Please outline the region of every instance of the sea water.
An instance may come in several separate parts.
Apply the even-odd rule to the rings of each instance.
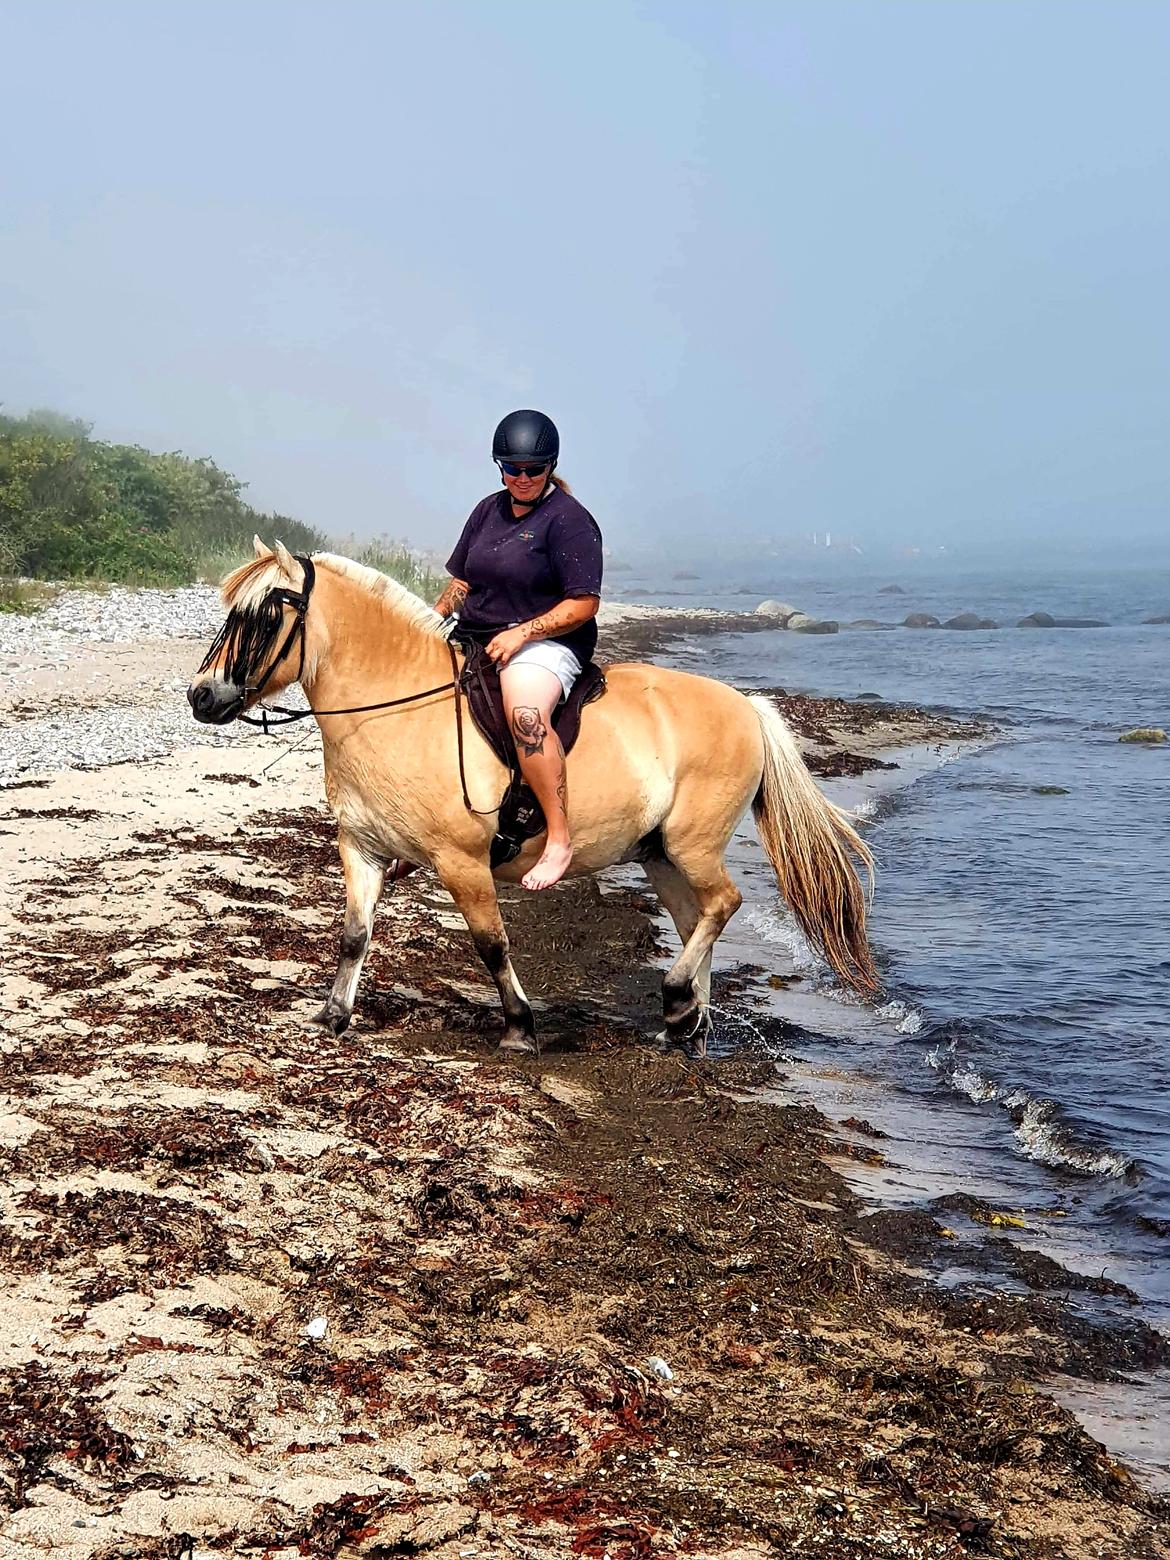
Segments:
[[[794,1027],[787,1050],[819,1101],[859,1115],[858,1100],[895,1129],[890,1151],[902,1169],[901,1199],[970,1190],[1029,1213],[1028,1242],[1085,1271],[1105,1272],[1139,1291],[1153,1320],[1170,1332],[1170,751],[1118,743],[1118,734],[1135,726],[1170,726],[1170,626],[1144,626],[1144,617],[1170,612],[1170,573],[1164,570],[966,571],[951,564],[882,571],[834,560],[821,567],[729,569],[683,586],[650,569],[615,581],[627,598],[745,610],[772,596],[821,617],[899,621],[911,611],[945,617],[968,609],[1008,626],[986,631],[911,630],[807,636],[779,631],[677,642],[669,658],[741,686],[856,697],[859,693],[993,718],[998,739],[972,748],[902,755],[900,771],[825,788],[869,814],[864,832],[879,864],[870,932],[887,992],[881,1005],[865,1010],[846,1000],[817,966],[777,900],[749,827],[732,852],[748,899],[721,946],[718,963],[736,959],[803,976],[770,999]],[[1015,621],[1033,611],[1106,620],[1105,628],[1020,629]],[[891,578],[908,594],[881,594]]]

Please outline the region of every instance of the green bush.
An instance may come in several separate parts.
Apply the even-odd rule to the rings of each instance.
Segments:
[[[242,498],[243,484],[206,458],[193,459],[177,453],[154,454],[139,447],[92,440],[87,424],[40,410],[20,419],[0,417],[0,573],[59,579],[97,579],[135,584],[185,584],[223,564],[229,567],[250,554],[252,533],[278,534],[295,550],[321,548],[326,541],[320,532],[298,521],[256,513]]]
[[[93,440],[90,425],[43,409],[21,418],[0,417],[0,575],[152,585],[180,585],[199,579],[214,582],[252,555],[252,536],[258,533],[269,545],[278,537],[292,552],[324,550],[331,545],[320,530],[288,516],[258,513],[243,500],[243,484],[206,457],[193,458],[174,452],[156,454],[142,448]],[[357,544],[352,538],[334,547],[392,576],[431,602],[445,585],[445,578],[401,541],[387,539]]]

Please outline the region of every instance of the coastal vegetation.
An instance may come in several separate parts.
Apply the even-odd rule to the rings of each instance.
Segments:
[[[217,579],[250,552],[253,533],[280,538],[294,553],[337,546],[318,528],[289,516],[258,512],[243,497],[246,484],[210,459],[93,439],[91,424],[48,410],[35,410],[22,417],[0,416],[0,611],[34,611],[42,594],[28,581],[84,581],[166,586]],[[424,594],[437,594],[441,584],[433,571],[403,542],[348,543],[346,551]]]

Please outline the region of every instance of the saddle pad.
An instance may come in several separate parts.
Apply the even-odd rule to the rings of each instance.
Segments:
[[[514,742],[505,717],[498,668],[476,640],[460,635],[456,637],[466,655],[460,682],[476,727],[512,777],[501,806],[497,834],[492,846],[491,865],[495,867],[517,856],[524,842],[545,828],[544,814],[535,796],[522,778]],[[579,734],[583,707],[606,693],[605,673],[591,660],[575,683],[567,700],[558,705],[553,714],[553,727],[566,754],[570,752]]]

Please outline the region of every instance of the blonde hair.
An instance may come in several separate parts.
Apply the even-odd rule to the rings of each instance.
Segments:
[[[572,496],[572,490],[568,483],[564,478],[554,471],[551,477],[553,484],[570,496]]]

